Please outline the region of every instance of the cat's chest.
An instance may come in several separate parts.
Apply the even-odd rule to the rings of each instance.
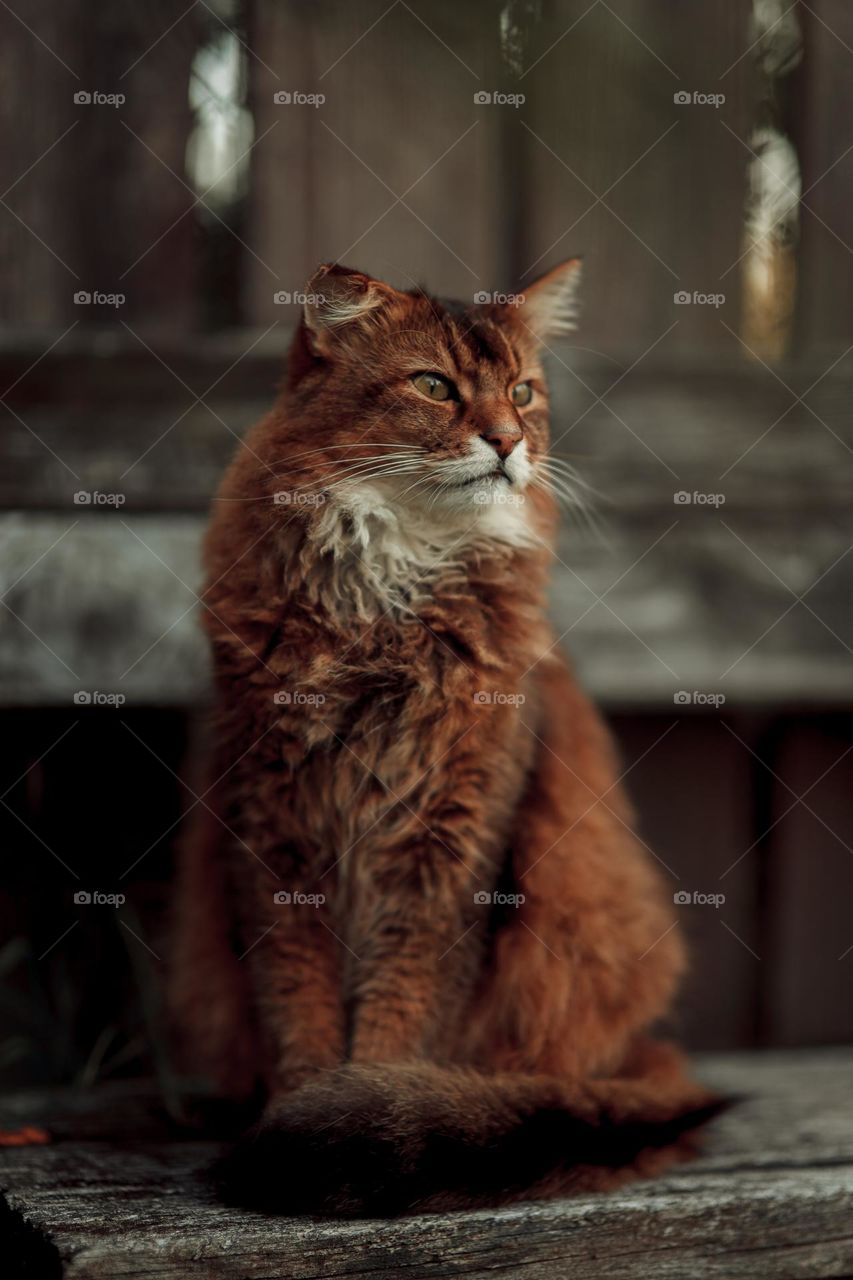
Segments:
[[[493,554],[497,546],[508,559],[512,548],[530,546],[530,530],[521,507],[500,508],[480,507],[462,517],[449,518],[427,511],[402,511],[387,503],[375,486],[366,485],[345,507],[331,502],[317,514],[306,546],[302,573],[305,592],[333,617],[359,619],[366,625],[388,614],[398,617],[420,612],[441,594],[462,592],[471,566],[481,557]]]

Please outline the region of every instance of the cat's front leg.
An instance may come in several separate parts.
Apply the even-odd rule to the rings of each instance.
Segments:
[[[259,864],[243,870],[248,880],[241,895],[245,956],[264,1058],[262,1071],[269,1094],[273,1097],[298,1087],[321,1070],[339,1065],[345,1058],[345,1028],[339,943],[332,923],[329,906],[311,878],[295,874],[293,862],[284,864],[278,881]]]
[[[385,850],[367,883],[362,885],[358,916],[369,925],[354,942],[357,954],[349,1057],[355,1062],[398,1062],[441,1053],[441,1044],[471,986],[480,944],[480,932],[476,927],[486,909],[477,900],[480,881],[475,870],[442,844],[427,837],[411,848]]]

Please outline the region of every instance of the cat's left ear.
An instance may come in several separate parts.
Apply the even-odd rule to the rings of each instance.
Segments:
[[[326,264],[319,268],[307,285],[303,307],[303,320],[311,348],[316,354],[329,355],[338,342],[359,327],[379,307],[390,301],[397,294],[393,288],[360,272],[335,264]]]
[[[556,266],[524,290],[519,317],[540,341],[568,334],[576,330],[580,307],[580,289],[582,261],[578,256]]]

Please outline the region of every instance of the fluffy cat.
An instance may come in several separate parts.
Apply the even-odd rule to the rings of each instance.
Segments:
[[[209,791],[181,854],[171,995],[174,1018],[191,1061],[228,1097],[246,1097],[260,1081],[267,1101],[260,1122],[221,1162],[219,1183],[230,1200],[279,1211],[386,1214],[485,1205],[614,1185],[628,1176],[657,1170],[691,1149],[690,1131],[715,1110],[714,1098],[689,1078],[678,1050],[646,1034],[670,1003],[684,961],[669,894],[632,828],[608,733],[558,650],[544,610],[560,476],[548,458],[548,395],[540,359],[543,342],[573,326],[580,263],[572,259],[551,271],[512,303],[463,306],[404,291],[340,266],[322,267],[312,280],[279,400],[242,446],[222,483],[206,542],[206,620],[216,667],[215,750]]]

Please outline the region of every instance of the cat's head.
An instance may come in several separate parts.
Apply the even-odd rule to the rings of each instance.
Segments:
[[[308,485],[320,484],[343,502],[375,493],[387,501],[456,514],[521,502],[529,489],[547,489],[548,397],[541,362],[543,343],[574,328],[580,271],[579,258],[557,266],[522,293],[505,300],[477,294],[470,304],[444,302],[419,291],[403,292],[362,273],[336,265],[321,267],[307,286],[303,317],[290,355],[288,388],[301,421],[310,421],[315,450],[296,466]]]

